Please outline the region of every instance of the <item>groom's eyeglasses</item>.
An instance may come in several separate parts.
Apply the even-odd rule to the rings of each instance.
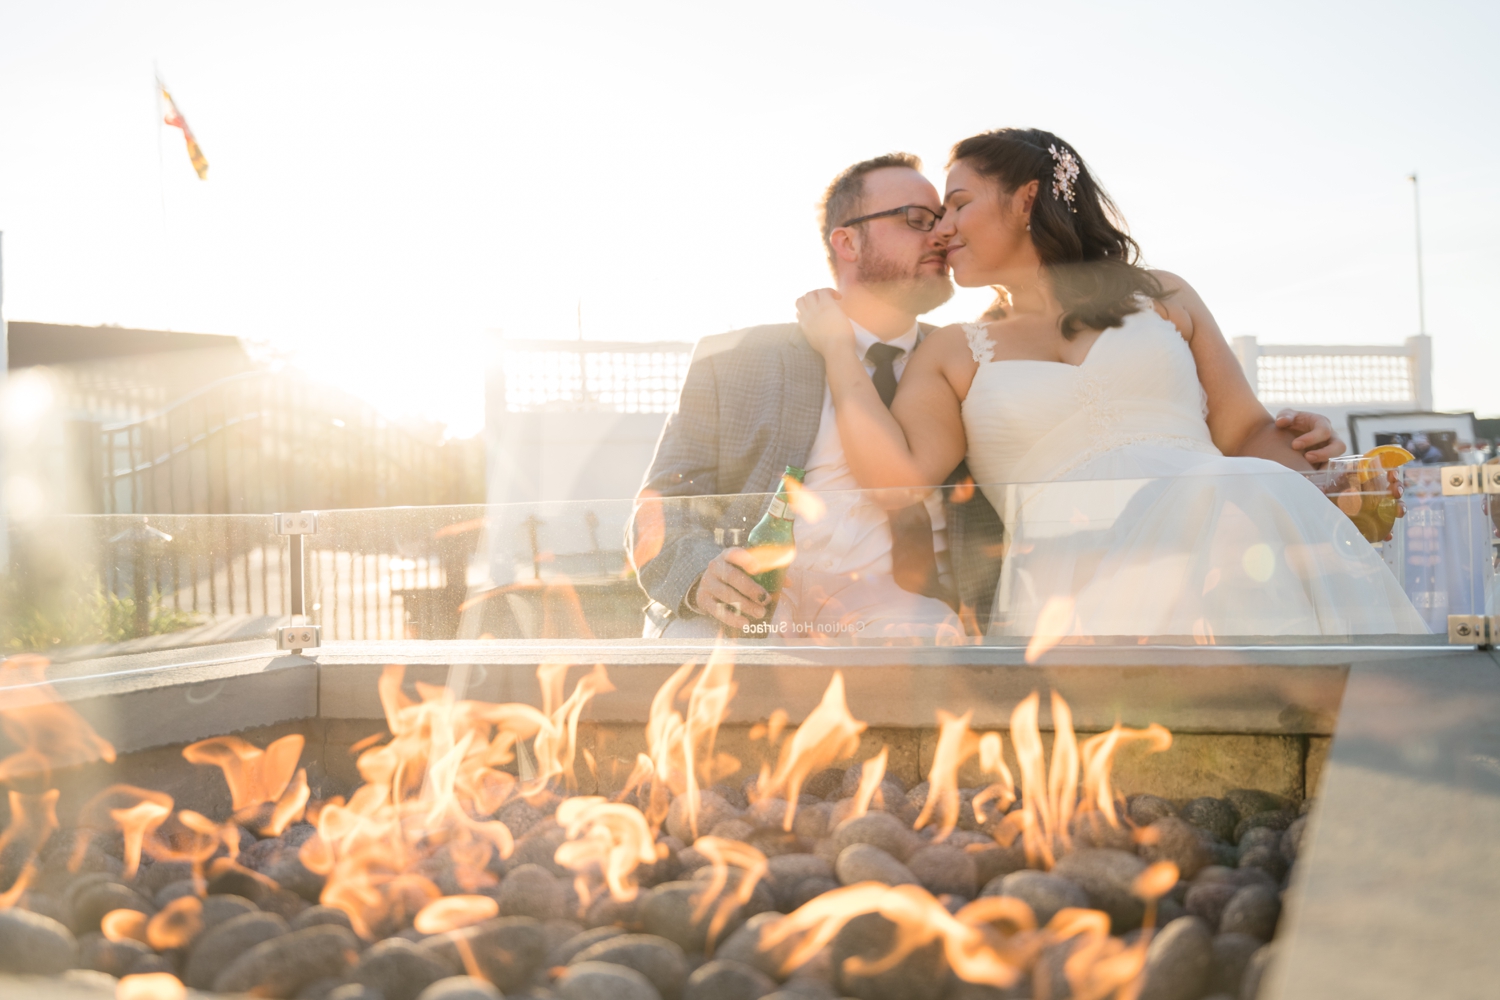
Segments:
[[[863,216],[843,222],[841,228],[881,218],[904,214],[906,223],[910,228],[923,232],[931,232],[941,217],[940,213],[935,212],[928,207],[916,205],[909,205]]]

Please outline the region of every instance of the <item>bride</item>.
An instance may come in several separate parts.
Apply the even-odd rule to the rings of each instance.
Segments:
[[[959,286],[996,286],[1003,318],[936,330],[919,345],[887,411],[855,349],[853,331],[832,290],[813,291],[798,301],[799,320],[810,343],[823,355],[842,439],[854,476],[891,508],[911,503],[907,489],[938,485],[963,458],[1006,525],[1008,542],[991,630],[1005,635],[1194,636],[1203,642],[1226,636],[1424,634],[1428,631],[1385,563],[1334,504],[1296,470],[1310,466],[1277,435],[1272,418],[1254,396],[1211,313],[1193,288],[1175,274],[1144,269],[1115,207],[1071,145],[1047,131],[1003,129],[965,139],[952,150],[939,235],[947,239],[947,261]],[[1230,456],[1260,437],[1259,454],[1284,453],[1282,462]]]

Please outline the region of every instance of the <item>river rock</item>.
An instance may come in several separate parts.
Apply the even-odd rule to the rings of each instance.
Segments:
[[[1223,912],[1219,926],[1220,933],[1245,933],[1264,941],[1269,941],[1274,934],[1281,908],[1278,894],[1274,889],[1263,885],[1250,885],[1239,889],[1229,901]]]
[[[1262,812],[1248,816],[1240,820],[1234,831],[1234,842],[1239,844],[1245,833],[1251,829],[1261,827],[1277,831],[1285,831],[1297,817],[1295,811],[1288,809],[1282,810]]]
[[[102,918],[108,913],[117,909],[126,909],[153,915],[157,909],[150,901],[134,889],[116,882],[108,881],[88,886],[73,896],[71,906],[71,929],[75,935],[99,930]]]
[[[347,913],[339,908],[320,905],[311,907],[299,914],[290,923],[291,930],[300,930],[310,926],[328,925],[341,926],[353,930],[351,921]]]
[[[427,951],[454,971],[465,968],[457,942],[463,939],[483,975],[506,995],[526,987],[547,957],[546,936],[540,923],[530,917],[497,917],[472,926],[430,937],[419,943],[418,948]]]
[[[1233,932],[1217,934],[1212,943],[1213,962],[1209,986],[1210,992],[1225,994],[1231,997],[1239,996],[1243,976],[1251,957],[1263,944],[1260,940],[1248,934]]]
[[[1210,833],[1220,840],[1227,842],[1232,841],[1237,823],[1240,817],[1232,805],[1221,799],[1209,797],[1202,797],[1189,802],[1181,809],[1181,817],[1190,823]]]
[[[1146,827],[1166,816],[1176,817],[1179,815],[1177,808],[1168,800],[1154,795],[1143,794],[1130,797],[1127,807],[1127,814],[1135,827]]]
[[[833,938],[831,951],[835,984],[845,996],[865,1000],[938,1000],[944,993],[947,983],[947,968],[941,941],[934,941],[912,951],[890,968],[874,974],[860,972],[852,967],[851,959],[858,958],[872,965],[891,953],[897,939],[897,925],[878,913],[863,913],[848,921]]]
[[[543,921],[563,916],[563,887],[557,876],[545,868],[534,864],[525,864],[510,870],[505,876],[499,888],[498,899],[501,916],[524,916]]]
[[[883,850],[866,843],[855,843],[841,850],[835,864],[835,871],[839,881],[845,885],[868,881],[880,882],[889,885],[915,885],[919,882],[910,869]]]
[[[782,941],[774,948],[765,947],[764,940],[766,934],[784,919],[783,914],[772,912],[757,914],[749,919],[715,950],[714,956],[747,965],[776,981],[787,977],[781,969],[800,939],[797,935]]]
[[[503,1000],[503,995],[494,985],[483,980],[468,976],[449,976],[433,983],[424,989],[416,1000]]]
[[[688,845],[700,835],[707,833],[720,823],[727,820],[739,818],[739,811],[721,795],[711,789],[699,792],[695,827],[689,823],[689,798],[685,794],[674,798],[669,808],[666,823],[668,832]]]
[[[290,929],[286,920],[277,915],[256,911],[238,915],[201,932],[192,943],[182,978],[186,986],[196,989],[208,989],[212,987],[219,974],[242,955],[262,943],[288,933]]]
[[[1231,789],[1222,796],[1236,811],[1241,818],[1261,813],[1292,809],[1296,806],[1291,799],[1272,793],[1256,789]]]
[[[556,991],[561,1000],[664,1000],[648,979],[634,969],[602,962],[589,962],[570,965],[555,985]]]
[[[935,895],[951,894],[972,900],[978,891],[978,871],[973,855],[959,847],[947,844],[935,844],[917,850],[907,861],[906,866],[924,888]]]
[[[320,925],[289,933],[264,941],[239,956],[214,979],[213,990],[223,993],[249,992],[264,997],[292,997],[303,985],[319,978],[341,974],[358,959],[359,941],[347,928],[331,925]]]
[[[997,845],[969,852],[976,865],[976,883],[983,888],[995,880],[1013,872],[1027,869],[1029,864],[1022,844],[1019,839],[1008,848]]]
[[[202,924],[205,931],[242,915],[261,912],[254,902],[243,897],[228,894],[203,897],[201,916]]]
[[[836,879],[814,876],[803,880],[794,888],[788,899],[788,904],[784,911],[789,913],[802,906],[824,893],[838,889],[841,885]]]
[[[1255,827],[1247,830],[1236,845],[1241,853],[1256,847],[1271,847],[1279,851],[1279,845],[1285,831],[1280,831],[1267,827]]]
[[[1169,861],[1177,865],[1181,879],[1192,879],[1199,871],[1210,863],[1208,845],[1200,830],[1176,815],[1162,817],[1146,828],[1146,834],[1139,849],[1139,856],[1148,862]]]
[[[706,951],[709,927],[720,904],[716,902],[699,918],[695,919],[694,914],[705,887],[702,882],[689,881],[666,883],[656,887],[647,895],[642,911],[642,922],[646,931],[674,942],[687,953]],[[743,919],[738,906],[732,908],[728,917],[719,933],[718,940],[724,940],[737,928]]]
[[[382,992],[387,1000],[413,1000],[430,985],[451,975],[451,968],[428,952],[418,949],[416,945],[402,938],[389,938],[375,944],[365,951],[349,975],[351,980]]]
[[[22,975],[58,975],[73,966],[78,959],[78,944],[73,934],[60,921],[21,909],[0,910],[0,972]]]
[[[1241,887],[1229,883],[1200,881],[1189,887],[1184,900],[1184,906],[1188,913],[1202,919],[1211,927],[1219,927],[1225,908]]]
[[[926,844],[922,838],[915,834],[895,816],[884,812],[871,812],[863,816],[847,820],[840,824],[826,840],[819,844],[817,855],[834,862],[844,849],[855,843],[863,843],[880,849],[901,862]]]
[[[986,885],[982,895],[989,896],[1006,896],[1022,900],[1031,908],[1039,928],[1045,927],[1060,910],[1067,908],[1087,908],[1090,904],[1089,895],[1082,887],[1068,879],[1052,873],[1024,870],[1007,875]]]
[[[1239,862],[1241,869],[1257,868],[1264,871],[1278,883],[1286,875],[1289,865],[1278,849],[1270,846],[1259,846],[1242,853]]]
[[[1144,915],[1144,903],[1132,891],[1133,882],[1148,865],[1138,857],[1123,851],[1107,849],[1083,849],[1064,856],[1054,865],[1053,874],[1068,879],[1083,888],[1095,908],[1102,910],[1110,916],[1113,933],[1121,934],[1140,926]]]
[[[688,976],[689,966],[683,950],[672,941],[650,934],[624,935],[599,942],[577,954],[569,964],[602,963],[622,966],[635,970],[647,979],[664,1000],[679,1000]]]
[[[831,826],[832,809],[830,803],[817,803],[819,804],[799,805],[794,816],[793,833],[801,840],[808,843],[815,843],[827,836]]]
[[[757,1000],[776,991],[777,985],[775,981],[753,967],[731,960],[716,958],[700,967],[689,977],[681,1000]]]
[[[1307,816],[1301,815],[1288,826],[1287,830],[1283,832],[1281,840],[1278,846],[1281,854],[1290,862],[1294,863],[1297,859],[1305,829],[1307,825]]]
[[[539,823],[524,837],[518,841],[514,852],[504,863],[504,870],[509,872],[526,865],[539,865],[559,877],[570,877],[570,873],[555,861],[556,850],[566,841],[566,832],[554,820],[548,819]]]
[[[1275,960],[1275,945],[1267,944],[1258,949],[1247,962],[1241,983],[1239,996],[1240,1000],[1258,1000],[1260,993],[1260,986],[1269,967]]]
[[[78,939],[78,962],[82,967],[121,978],[130,973],[139,959],[153,954],[149,946],[134,940],[110,941],[97,931],[80,935]]]
[[[627,931],[615,926],[602,926],[583,931],[560,943],[551,946],[548,951],[545,962],[546,967],[551,968],[568,965],[577,954],[599,942],[624,935]]]
[[[1213,961],[1213,934],[1208,924],[1196,916],[1186,916],[1168,923],[1152,938],[1147,950],[1144,985],[1139,995],[1139,1000],[1198,1000],[1208,987]]]
[[[818,876],[831,879],[835,873],[830,861],[813,854],[795,853],[768,858],[768,868],[765,880],[775,897],[778,909],[789,912],[789,900],[792,892],[803,879]]]

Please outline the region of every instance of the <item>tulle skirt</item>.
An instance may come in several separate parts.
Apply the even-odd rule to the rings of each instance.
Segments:
[[[990,633],[1008,636],[1190,637],[1199,643],[1265,636],[1357,636],[1429,633],[1427,628],[1377,549],[1364,539],[1340,509],[1302,475],[1267,460],[1218,456],[1158,445],[1139,444],[1110,450],[1053,483],[990,488],[990,499],[1005,522],[1008,541]]]

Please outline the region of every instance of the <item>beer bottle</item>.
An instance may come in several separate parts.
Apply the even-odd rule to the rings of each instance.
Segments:
[[[794,480],[801,484],[805,476],[805,470],[789,465],[785,471],[782,484],[761,520],[750,530],[746,543],[747,551],[763,550],[760,554],[775,565],[753,575],[753,579],[765,590],[768,596],[765,621],[769,621],[776,605],[776,600],[783,585],[786,566],[790,563],[795,551],[793,532],[794,514],[789,504],[788,481]]]

